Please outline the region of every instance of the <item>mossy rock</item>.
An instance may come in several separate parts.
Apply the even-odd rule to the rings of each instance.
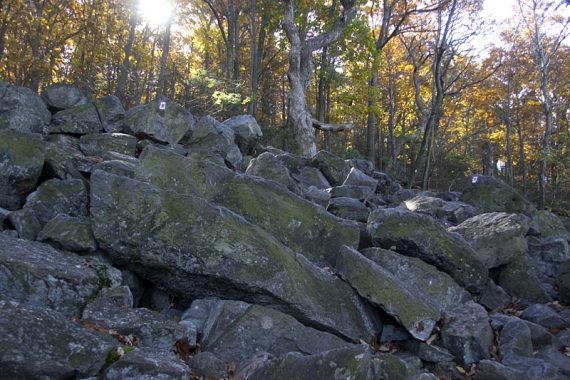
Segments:
[[[91,211],[94,233],[98,242],[115,263],[124,266],[169,292],[187,299],[215,296],[268,305],[292,315],[306,324],[353,339],[371,335],[378,328],[376,318],[348,285],[313,265],[306,259],[283,246],[273,236],[226,208],[215,206],[203,198],[160,189],[146,183],[97,171],[91,177]]]
[[[12,130],[0,130],[0,206],[9,210],[16,210],[20,208],[26,197],[34,188],[41,174],[45,158],[43,143],[40,136],[31,134],[23,133]]]
[[[460,198],[461,201],[475,206],[482,213],[496,212],[519,213],[529,214],[536,209],[534,206],[514,189],[499,179],[494,177],[477,175],[472,177],[470,182],[464,190]]]

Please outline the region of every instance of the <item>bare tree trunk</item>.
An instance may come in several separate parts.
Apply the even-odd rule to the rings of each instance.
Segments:
[[[0,26],[0,60],[2,59],[4,51],[5,38],[8,28],[9,21],[8,16],[11,10],[11,4],[10,0],[4,6],[4,1],[0,0],[0,13],[4,15],[2,19],[2,23]]]
[[[122,65],[121,65],[116,94],[120,100],[124,102],[126,93],[126,86],[128,77],[129,69],[129,65],[131,53],[135,37],[136,28],[137,22],[137,17],[136,12],[133,11],[130,18],[130,26],[128,38],[127,43],[124,49],[124,57]]]
[[[298,29],[294,21],[294,0],[284,0],[285,6],[283,28],[291,45],[289,55],[289,63],[288,76],[290,88],[288,99],[289,103],[288,114],[288,122],[295,135],[295,152],[304,156],[311,157],[316,154],[317,148],[312,126],[312,117],[306,103],[305,96],[312,72],[312,53],[329,45],[339,39],[346,25],[354,16],[356,12],[355,0],[340,0],[343,7],[343,14],[335,20],[329,30],[306,40],[302,40]]]
[[[164,95],[165,90],[166,76],[168,61],[169,52],[170,46],[170,39],[171,33],[172,19],[169,19],[167,23],[165,28],[165,32],[163,41],[162,52],[160,63],[160,68],[159,75],[157,83],[156,97],[158,98]]]

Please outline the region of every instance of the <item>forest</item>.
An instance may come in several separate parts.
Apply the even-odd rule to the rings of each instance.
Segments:
[[[127,108],[159,98],[168,98],[184,106],[195,116],[211,115],[220,120],[239,114],[253,114],[263,128],[263,143],[307,156],[324,148],[344,158],[365,158],[409,187],[454,191],[472,174],[497,175],[537,204],[566,214],[570,208],[570,19],[570,2],[562,0],[512,0],[512,14],[498,23],[486,16],[484,0],[163,0],[0,0],[0,80],[40,91],[51,83],[66,82],[88,89],[94,98],[115,93]]]

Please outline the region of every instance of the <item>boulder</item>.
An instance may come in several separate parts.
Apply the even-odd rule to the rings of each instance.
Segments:
[[[36,239],[42,228],[42,226],[35,214],[33,210],[29,209],[22,209],[10,213],[8,217],[9,221],[13,225],[17,232],[17,234],[20,238],[28,240],[36,240]]]
[[[132,178],[136,177],[135,176],[135,172],[137,167],[137,163],[115,159],[107,161],[105,161],[97,164],[93,166],[93,171],[100,170],[121,176]]]
[[[530,236],[527,238],[528,244],[530,261],[538,270],[540,279],[545,282],[554,283],[559,271],[560,265],[564,262],[570,259],[570,249],[568,241],[565,237],[552,237],[540,238],[536,236]]]
[[[413,288],[409,288],[406,283],[399,280],[389,272],[364,256],[357,251],[348,247],[344,247],[337,260],[336,269],[340,276],[352,285],[361,296],[365,298],[376,307],[380,308],[399,322],[416,339],[424,341],[429,338],[433,329],[440,318],[440,312],[415,293]]]
[[[569,357],[558,350],[557,348],[550,346],[551,347],[546,347],[540,350],[535,356],[538,359],[544,360],[547,363],[557,368],[562,375],[565,376],[570,377],[570,357]]]
[[[10,130],[0,130],[0,207],[10,210],[18,210],[22,205],[26,197],[34,188],[41,174],[45,159],[45,155],[41,139],[38,135],[28,134]]]
[[[101,120],[103,128],[107,133],[121,133],[124,129],[124,120],[126,112],[118,97],[112,95],[97,99],[94,103]]]
[[[487,280],[487,270],[468,243],[458,235],[448,233],[443,226],[428,216],[397,208],[391,209],[376,209],[370,215],[368,222],[368,230],[373,240],[374,245],[385,248],[395,247],[396,251],[405,255],[417,257],[447,273],[460,285],[472,292],[481,292]]]
[[[292,173],[292,177],[305,188],[308,188],[312,186],[316,187],[318,189],[326,189],[331,187],[330,183],[319,169],[312,167],[304,166],[298,170],[298,174]]]
[[[311,165],[320,169],[329,182],[334,186],[339,186],[343,184],[351,170],[350,165],[345,161],[339,157],[327,151],[319,151],[312,159]]]
[[[43,90],[41,97],[51,110],[56,111],[63,110],[87,104],[90,100],[88,94],[76,86],[63,83],[55,83],[50,85]]]
[[[447,349],[461,364],[470,364],[478,362],[481,360],[490,358],[490,353],[494,340],[493,332],[489,323],[489,319],[486,311],[482,306],[474,302],[470,302],[445,313],[444,321],[440,333],[441,346]]]
[[[414,294],[425,302],[430,304],[433,308],[441,312],[454,309],[472,300],[471,295],[461,287],[447,274],[439,271],[433,266],[428,264],[417,258],[405,256],[392,251],[379,248],[369,248],[363,250],[362,254],[389,272],[401,282],[405,284],[412,289]]]
[[[205,159],[210,160],[221,165],[225,165],[233,169],[240,169],[243,161],[243,157],[238,147],[235,143],[235,135],[232,129],[222,124],[210,116],[199,118],[196,129],[188,143],[189,155],[198,159]]]
[[[260,139],[263,135],[260,127],[254,117],[250,115],[241,115],[230,118],[224,121],[223,124],[233,130],[235,135],[235,142],[238,146],[243,156],[250,155],[255,153],[255,149]]]
[[[491,360],[482,360],[477,364],[475,376],[475,380],[517,380],[525,378],[525,372],[521,369],[517,369],[509,367],[495,361]]]
[[[2,295],[8,297],[26,305],[50,308],[69,318],[80,314],[87,302],[95,296],[101,287],[110,281],[102,268],[98,271],[94,269],[91,261],[74,254],[57,250],[46,244],[17,239],[4,233],[0,233],[0,287]]]
[[[242,217],[222,207],[216,206],[202,198],[159,189],[149,184],[96,170],[91,177],[91,211],[94,234],[100,246],[107,251],[114,262],[131,270],[170,293],[189,299],[217,296],[272,306],[293,316],[305,324],[352,339],[370,336],[377,327],[374,316],[348,285],[313,265],[301,255],[295,254],[262,229],[251,224]]]
[[[530,358],[534,356],[530,329],[529,328],[526,323],[517,318],[512,318],[502,328],[499,341],[499,352],[502,360],[504,361],[510,357],[525,357]]]
[[[188,363],[194,376],[205,378],[223,379],[228,377],[228,364],[218,358],[213,354],[209,352],[200,352],[189,359]]]
[[[122,349],[122,356],[116,361],[111,364],[101,375],[101,380],[185,380],[190,378],[190,370],[186,364],[172,353],[167,351],[141,347],[138,347],[127,353]]]
[[[347,186],[360,186],[369,188],[371,193],[375,192],[378,185],[378,180],[375,179],[367,175],[355,167],[351,167],[350,171],[342,185]]]
[[[559,297],[561,301],[567,304],[570,304],[570,259],[560,265],[559,272],[557,279],[557,283],[559,292]]]
[[[323,207],[326,207],[331,197],[330,194],[314,186],[311,186],[304,191],[304,198],[310,201]]]
[[[509,214],[502,212],[488,213],[478,215],[467,220],[455,227],[450,227],[448,231],[460,233],[471,245],[475,250],[479,259],[488,269],[498,267],[517,259],[528,252],[527,242],[525,236],[528,230],[528,218],[519,214]]]
[[[366,175],[372,177],[374,172],[374,165],[371,161],[363,159],[350,159],[345,161],[351,166],[349,167],[355,168],[359,170]]]
[[[180,105],[172,101],[167,100],[163,100],[166,104],[165,110],[159,110],[159,101],[154,101],[147,104],[134,107],[127,111],[125,116],[124,123],[127,131],[141,138],[148,138],[173,145],[178,143],[186,136],[192,133],[196,127],[196,122],[192,114]]]
[[[199,161],[149,147],[141,155],[141,164],[137,170],[137,177],[161,189],[175,191],[181,194],[197,195],[226,208],[242,216],[250,222],[268,231],[283,244],[304,255],[321,266],[333,266],[341,246],[346,245],[357,248],[360,237],[358,225],[354,222],[335,217],[320,207],[293,194],[274,182],[234,172],[228,168],[205,161]]]
[[[353,220],[361,222],[367,222],[370,212],[370,211],[363,203],[356,199],[344,197],[340,197],[338,198],[331,198],[328,203],[327,207],[327,211],[339,217],[344,219]]]
[[[455,359],[454,355],[453,355],[447,350],[434,344],[428,344],[423,342],[419,342],[415,340],[409,340],[404,343],[404,347],[411,353],[416,356],[419,357],[422,361],[432,363],[438,363],[453,362]]]
[[[281,184],[290,191],[298,195],[302,195],[302,190],[293,178],[287,167],[271,153],[266,152],[251,160],[245,172],[247,175],[256,176],[271,180]]]
[[[184,329],[175,322],[155,311],[143,308],[132,309],[133,299],[129,287],[123,286],[111,289],[103,289],[100,295],[87,305],[83,311],[82,320],[88,323],[92,323],[99,327],[112,330],[130,338],[140,346],[169,351],[174,349],[176,342],[184,337]]]
[[[365,346],[359,346],[352,348],[343,348],[315,355],[305,356],[295,353],[290,353],[280,358],[270,360],[247,376],[247,380],[304,380],[308,379],[315,380],[346,379],[371,380],[384,379],[403,380],[408,378],[409,374],[405,362],[393,355],[386,354],[377,356]]]
[[[535,210],[530,214],[529,231],[529,235],[536,236],[542,239],[555,238],[563,238],[570,241],[570,232],[565,227],[562,221],[558,216],[547,210]]]
[[[337,198],[341,197],[352,198],[361,201],[365,201],[371,197],[374,194],[370,187],[363,186],[343,185],[333,187],[327,190],[331,197],[332,198]]]
[[[0,208],[0,231],[10,229],[11,225],[9,219],[10,211],[3,208]]]
[[[445,201],[439,198],[422,195],[418,195],[413,198],[404,201],[404,205],[408,210],[429,215],[453,224],[461,223],[476,214],[475,208],[472,206],[465,203],[453,201]]]
[[[49,135],[45,137],[45,150],[46,152],[45,163],[46,174],[53,178],[66,179],[81,179],[83,178],[80,172],[91,172],[93,166],[95,161],[86,157],[80,149],[79,138],[68,135],[56,134],[54,135]]]
[[[118,133],[105,133],[101,134],[94,134],[81,136],[80,141],[80,147],[82,152],[87,156],[95,156],[107,158],[109,152],[115,152],[130,156],[135,156],[137,143],[137,139],[134,137],[126,134]]]
[[[48,110],[45,104],[38,95],[28,88],[14,86],[0,81],[0,130],[7,129],[15,130],[22,133],[42,133],[44,129],[51,121],[51,114]]]
[[[502,361],[502,363],[523,373],[524,374],[523,378],[531,380],[567,380],[569,375],[562,373],[559,367],[549,362],[551,361],[538,358],[523,357],[517,356],[512,356],[507,359]]]
[[[239,365],[259,352],[266,352],[278,357],[290,352],[299,352],[305,355],[310,355],[339,348],[352,346],[350,344],[334,335],[316,330],[302,325],[292,317],[270,308],[238,301],[215,300],[203,308],[197,308],[194,304],[203,302],[203,300],[196,300],[184,320],[194,323],[192,311],[207,309],[209,313],[204,321],[203,313],[198,313],[195,324],[201,337],[200,346],[201,351],[210,352],[225,363],[234,362]]]
[[[466,187],[463,192],[460,199],[463,202],[473,205],[482,213],[500,212],[529,214],[535,210],[535,207],[527,200],[521,196],[518,192],[498,178],[488,176],[476,175],[471,178],[470,182]]]
[[[548,329],[561,330],[565,328],[570,327],[568,323],[554,310],[550,307],[546,305],[538,304],[534,304],[524,310],[520,317],[523,319],[533,322]]]
[[[2,371],[1,377],[7,379],[49,379],[86,378],[97,375],[104,366],[108,355],[120,344],[110,337],[84,328],[54,311],[43,308],[31,306],[9,301],[0,301],[0,367]]]
[[[53,115],[52,122],[47,128],[47,133],[64,133],[68,134],[79,135],[99,133],[102,129],[102,124],[96,109],[93,103],[85,104],[63,110]]]
[[[497,269],[492,271],[496,283],[513,296],[535,303],[546,303],[551,301],[551,298],[543,287],[537,275],[537,271],[531,264],[527,256],[524,255],[511,262]]]
[[[75,252],[93,252],[98,248],[91,227],[90,220],[86,217],[71,217],[63,215],[58,215],[48,221],[37,237],[37,241],[47,242],[53,244],[62,249]]]
[[[78,179],[62,180],[56,179],[52,179],[41,184],[35,192],[29,195],[23,208],[32,210],[42,226],[58,215],[65,215],[75,217],[87,216],[88,194],[84,182]]]
[[[507,292],[499,286],[491,279],[489,279],[487,284],[481,293],[478,302],[489,310],[493,310],[502,309],[508,305],[512,301],[511,296],[509,296]]]

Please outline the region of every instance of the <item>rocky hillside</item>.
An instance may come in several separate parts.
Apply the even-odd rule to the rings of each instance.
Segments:
[[[567,379],[570,375],[570,273],[569,233],[557,215],[536,208],[500,180],[476,175],[461,193],[435,193],[404,189],[364,160],[345,160],[323,151],[310,160],[259,144],[261,129],[252,117],[240,116],[221,122],[209,117],[197,119],[180,106],[168,100],[135,107],[125,112],[117,97],[94,100],[76,87],[61,84],[48,87],[41,97],[26,89],[0,83],[0,379],[15,379],[335,379]]]

